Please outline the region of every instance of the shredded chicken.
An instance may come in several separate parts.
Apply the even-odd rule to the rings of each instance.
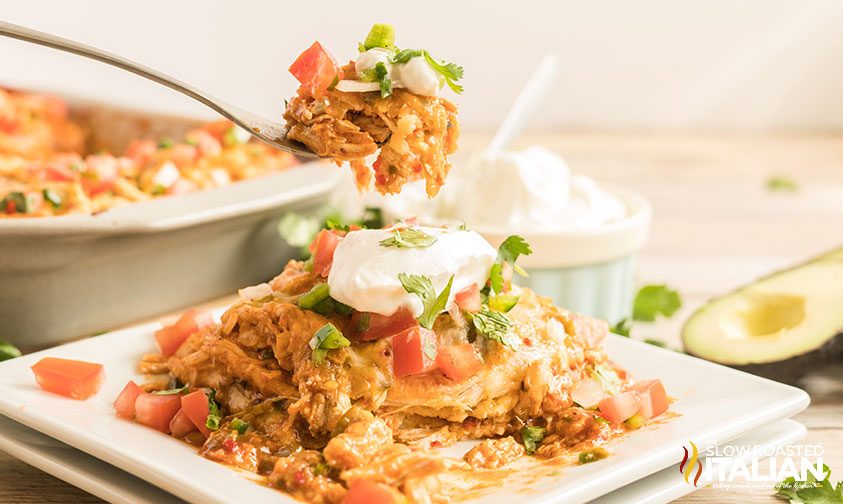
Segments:
[[[320,156],[331,158],[338,162],[350,161],[358,187],[366,190],[373,176],[375,189],[384,194],[398,193],[406,182],[424,178],[428,197],[436,196],[451,167],[446,157],[456,151],[459,126],[455,105],[440,97],[419,96],[397,88],[390,96],[382,99],[377,92],[361,93],[349,93],[331,90],[324,97],[314,98],[302,92],[289,101],[284,115],[289,129],[288,137],[301,142]],[[380,151],[371,171],[364,161],[365,157],[375,154]],[[345,69],[345,75],[355,75],[353,67]]]
[[[201,449],[205,457],[269,476],[270,483],[307,502],[339,502],[353,482],[364,479],[386,485],[415,504],[457,501],[468,490],[485,488],[501,476],[500,472],[526,460],[550,460],[582,447],[602,444],[620,430],[573,404],[569,392],[597,363],[616,370],[598,346],[609,327],[555,307],[549,300],[515,286],[511,292],[521,297],[509,316],[513,348],[472,333],[472,325],[456,320],[446,312],[437,318],[433,328],[438,345],[471,344],[482,358],[483,368],[471,377],[456,383],[438,372],[398,378],[393,375],[390,339],[365,342],[355,339],[357,328],[348,315],[318,313],[298,307],[298,298],[324,279],[309,272],[304,262],[292,261],[270,284],[274,294],[258,300],[240,301],[221,316],[221,323],[191,336],[169,360],[147,355],[142,366],[145,371],[168,372],[172,380],[213,389],[226,418]],[[323,363],[314,362],[310,339],[329,321],[351,340],[351,345],[329,351]],[[527,421],[547,426],[547,432],[534,457],[526,457],[518,434]],[[473,439],[482,440],[461,459],[442,456],[434,449]],[[246,432],[238,434],[227,427],[234,416],[250,425]]]

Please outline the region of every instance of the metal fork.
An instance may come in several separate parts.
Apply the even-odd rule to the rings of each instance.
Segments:
[[[266,119],[232,105],[212,96],[207,93],[181,81],[150,68],[114,54],[71,40],[6,22],[0,21],[0,35],[25,41],[72,53],[106,63],[146,78],[182,93],[208,106],[250,133],[255,137],[278,149],[305,157],[319,157],[301,143],[288,139],[286,126]]]

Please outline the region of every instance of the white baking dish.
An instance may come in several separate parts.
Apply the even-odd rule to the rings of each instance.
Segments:
[[[276,230],[278,221],[287,211],[306,212],[320,205],[336,183],[338,168],[321,164],[303,164],[287,171],[210,190],[127,205],[92,216],[84,215],[34,218],[0,219],[0,337],[29,350],[84,336],[234,292],[239,287],[268,280],[282,269],[285,261],[299,253],[283,241]],[[92,129],[92,146],[119,151],[132,137],[179,137],[195,120],[151,115],[105,105],[75,102],[71,110]]]

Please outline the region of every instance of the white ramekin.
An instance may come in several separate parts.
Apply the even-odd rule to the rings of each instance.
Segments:
[[[641,194],[622,187],[601,184],[601,188],[619,197],[627,207],[627,217],[594,230],[576,231],[533,231],[529,232],[471,226],[496,247],[510,234],[522,235],[532,247],[532,254],[519,259],[519,264],[529,272],[529,278],[517,277],[514,283],[530,288],[540,294],[552,298],[557,305],[573,311],[607,320],[614,323],[631,315],[634,290],[634,271],[636,254],[646,243],[652,214],[650,204]]]

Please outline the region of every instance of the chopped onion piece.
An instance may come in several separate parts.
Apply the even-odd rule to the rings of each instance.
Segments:
[[[152,182],[154,186],[160,186],[166,189],[172,186],[181,176],[180,172],[174,163],[170,161],[168,161],[161,165],[161,166],[153,177]]]
[[[266,283],[262,283],[257,285],[244,288],[238,290],[238,293],[241,298],[245,300],[251,300],[260,299],[272,295],[273,291],[271,287]]]
[[[605,399],[608,395],[600,383],[590,378],[586,378],[577,383],[571,393],[571,399],[580,406],[587,409],[594,408],[599,404],[601,400]]]
[[[378,82],[365,82],[354,80],[342,80],[337,83],[335,89],[344,92],[369,92],[380,91],[380,86]],[[392,87],[395,87],[394,82]]]

